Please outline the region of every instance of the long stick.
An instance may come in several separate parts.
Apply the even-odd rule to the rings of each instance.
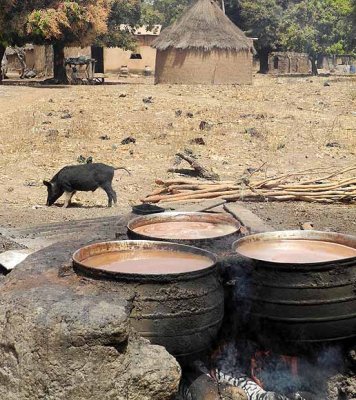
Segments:
[[[173,202],[185,200],[198,199],[206,199],[223,197],[223,196],[235,194],[236,196],[239,192],[229,191],[224,191],[226,192],[221,192],[205,193],[201,194],[189,195],[172,198],[173,197],[168,197],[161,200],[161,202]]]

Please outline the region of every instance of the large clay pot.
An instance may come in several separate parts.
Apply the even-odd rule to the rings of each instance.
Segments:
[[[154,344],[165,346],[170,353],[177,357],[189,356],[203,352],[209,348],[216,337],[222,322],[224,310],[224,298],[223,289],[218,274],[215,255],[207,251],[189,246],[172,243],[141,241],[115,241],[90,245],[82,248],[75,253],[73,257],[75,269],[78,273],[88,275],[97,279],[107,279],[125,282],[133,287],[135,294],[130,319],[132,325],[139,334],[147,338]],[[139,251],[143,249],[165,250],[183,252],[203,257],[208,260],[207,266],[196,271],[171,274],[141,274],[112,272],[86,266],[84,261],[93,255],[116,251]]]
[[[249,326],[262,342],[269,346],[278,343],[285,343],[284,348],[294,348],[306,346],[311,343],[329,342],[356,337],[356,256],[321,262],[276,262],[250,257],[253,266],[249,280],[243,283],[247,288],[246,302],[249,316]],[[321,241],[327,244],[339,244],[350,249],[351,255],[356,247],[356,237],[335,233],[311,231],[286,231],[257,234],[245,237],[235,242],[233,246],[234,250],[241,255],[241,250],[245,243],[267,243],[272,240],[280,240],[284,242],[291,240],[297,240],[301,245],[301,253],[303,257],[303,240],[316,241]]]

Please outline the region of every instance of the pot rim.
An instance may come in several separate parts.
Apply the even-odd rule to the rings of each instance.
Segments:
[[[139,216],[132,219],[127,223],[127,228],[129,233],[138,238],[150,241],[173,241],[178,242],[183,244],[187,243],[187,244],[195,242],[196,243],[214,240],[218,240],[233,235],[237,234],[241,228],[241,224],[231,216],[223,214],[212,214],[201,212],[167,211],[169,212],[157,213],[143,216]],[[157,220],[159,221],[167,217],[169,222],[169,218],[173,219],[180,216],[189,216],[201,218],[209,218],[220,220],[230,224],[235,227],[235,231],[227,234],[206,238],[188,239],[164,238],[155,237],[137,233],[134,229],[139,226],[146,225],[144,222]],[[144,224],[141,225],[137,225],[141,222]]]
[[[319,262],[297,263],[289,262],[269,261],[244,255],[237,250],[244,243],[254,241],[266,241],[278,239],[287,240],[317,240],[344,245],[351,248],[356,249],[356,236],[333,232],[310,230],[287,230],[285,231],[276,231],[259,233],[246,236],[235,241],[232,245],[232,250],[239,256],[252,260],[258,264],[262,263],[267,267],[278,267],[282,268],[284,267],[289,268],[293,266],[295,268],[323,267],[327,267],[333,264],[341,264],[356,263],[356,256],[333,260]]]
[[[113,241],[95,242],[77,249],[72,257],[72,261],[75,271],[98,279],[125,280],[136,280],[143,281],[147,280],[154,281],[165,281],[191,279],[201,277],[208,274],[217,269],[218,258],[217,255],[207,250],[188,245],[169,242],[137,240],[111,240]],[[166,250],[175,250],[192,254],[196,254],[207,258],[212,262],[207,267],[194,271],[165,274],[148,274],[126,273],[104,270],[106,269],[89,267],[83,263],[84,258],[81,258],[81,253],[97,248],[99,250],[96,254],[101,254],[106,251],[112,251],[116,247],[118,249],[148,249],[152,248]]]

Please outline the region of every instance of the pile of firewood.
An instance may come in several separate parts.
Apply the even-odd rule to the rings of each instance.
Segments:
[[[356,176],[349,173],[356,170],[356,165],[350,167],[320,176],[323,169],[310,170],[259,179],[255,178],[254,172],[246,174],[236,181],[215,181],[181,178],[155,181],[161,187],[146,197],[142,202],[149,203],[189,201],[193,202],[208,199],[220,199],[227,202],[240,201],[301,201],[323,203],[354,203],[356,199]],[[309,178],[313,175],[320,175],[316,178]]]

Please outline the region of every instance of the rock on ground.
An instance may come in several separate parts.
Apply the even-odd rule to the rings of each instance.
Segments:
[[[180,368],[177,362],[163,347],[154,346],[131,330],[129,323],[130,301],[132,294],[128,292],[119,284],[88,282],[83,278],[78,278],[68,267],[69,256],[76,244],[71,243],[63,246],[58,245],[31,256],[0,283],[0,399],[13,400],[34,400],[38,399],[55,400],[167,400],[176,393],[180,378]]]

